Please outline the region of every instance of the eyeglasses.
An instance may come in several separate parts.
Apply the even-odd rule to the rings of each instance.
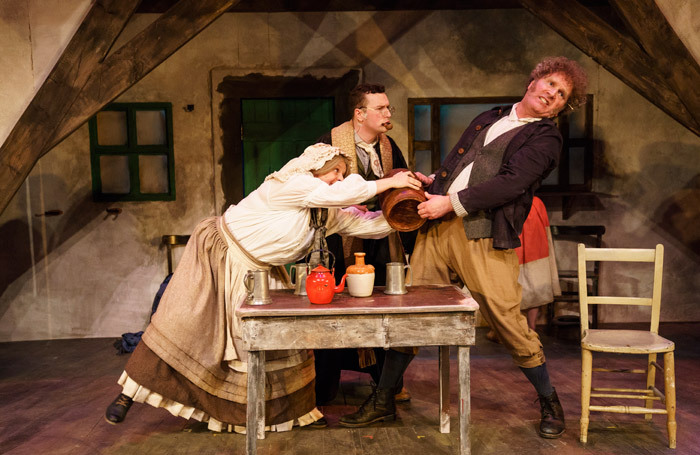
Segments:
[[[385,115],[387,111],[391,116],[395,113],[396,109],[395,107],[391,105],[386,105],[388,106],[384,106],[376,108],[365,106],[364,106],[359,109],[371,109],[375,111],[379,112]]]

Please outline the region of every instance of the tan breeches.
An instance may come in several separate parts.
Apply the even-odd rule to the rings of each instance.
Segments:
[[[467,239],[461,218],[456,218],[431,226],[425,233],[422,229],[418,235],[411,262],[414,278],[413,284],[450,284],[450,270],[456,273],[469,290],[480,306],[480,312],[488,324],[496,333],[503,344],[510,352],[516,364],[521,367],[530,368],[543,364],[545,359],[541,344],[537,333],[529,329],[526,318],[520,313],[520,305],[522,290],[518,282],[519,266],[517,254],[513,249],[505,250],[493,249],[491,238],[471,240]]]

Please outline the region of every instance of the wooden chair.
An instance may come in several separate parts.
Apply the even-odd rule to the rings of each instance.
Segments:
[[[168,274],[173,274],[173,249],[178,246],[186,245],[191,235],[162,235],[162,243],[167,247]]]
[[[562,250],[568,251],[572,257],[576,252],[576,246],[579,242],[583,242],[588,246],[601,248],[604,234],[606,230],[603,225],[551,225],[550,229],[555,245],[555,253],[558,257],[563,255]],[[577,278],[576,261],[572,258],[568,267],[564,266],[563,261],[558,261],[559,269],[558,274],[562,287],[562,295],[555,297],[552,303],[547,305],[547,332],[551,334],[556,321],[556,310],[557,304],[568,304],[574,307],[579,301],[579,296]],[[597,295],[599,280],[599,261],[593,261],[592,268],[588,273],[589,295]],[[592,329],[598,327],[598,314],[597,307],[593,307],[590,312]],[[561,248],[563,243],[565,243],[568,248]],[[557,250],[557,244],[561,249]],[[564,286],[568,283],[572,286]]]
[[[590,411],[638,414],[645,414],[646,420],[651,420],[653,414],[666,414],[669,443],[670,448],[676,448],[674,343],[658,335],[663,265],[663,247],[660,243],[655,249],[587,248],[584,244],[578,244],[578,276],[580,301],[582,364],[580,438],[582,443],[587,442],[587,437]],[[587,269],[586,263],[592,261],[645,262],[654,264],[653,288],[651,297],[589,296],[586,280]],[[602,304],[651,306],[651,322],[648,330],[588,329],[588,306]],[[592,372],[625,373],[646,374],[646,388],[591,388]],[[592,352],[646,355],[648,360],[645,369],[616,369],[592,367]],[[589,404],[592,398],[643,400],[643,406],[618,405],[599,406]],[[656,369],[664,373],[664,390],[663,394],[655,385]],[[663,368],[656,362],[657,354],[663,354]],[[665,408],[654,408],[655,400],[665,404]]]

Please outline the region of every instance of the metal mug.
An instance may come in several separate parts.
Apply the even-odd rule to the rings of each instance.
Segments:
[[[244,284],[247,291],[247,303],[251,305],[263,305],[272,303],[269,293],[269,272],[266,270],[249,270],[244,277]]]
[[[400,262],[391,262],[386,264],[386,286],[384,292],[386,294],[397,295],[406,294],[407,291],[406,287],[411,286],[412,278],[412,271],[411,267]],[[404,270],[407,269],[409,274],[409,280],[406,282]]]
[[[308,265],[305,263],[298,264],[293,264],[290,271],[290,278],[291,282],[295,289],[294,295],[307,295],[305,286],[308,269]]]

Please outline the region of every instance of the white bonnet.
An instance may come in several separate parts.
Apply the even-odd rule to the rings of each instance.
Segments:
[[[337,147],[323,143],[317,143],[306,148],[304,152],[298,157],[292,159],[279,170],[267,176],[265,180],[275,179],[281,182],[286,182],[292,175],[299,174],[310,173],[321,168],[331,159],[337,155],[342,155],[349,159],[348,154]]]

